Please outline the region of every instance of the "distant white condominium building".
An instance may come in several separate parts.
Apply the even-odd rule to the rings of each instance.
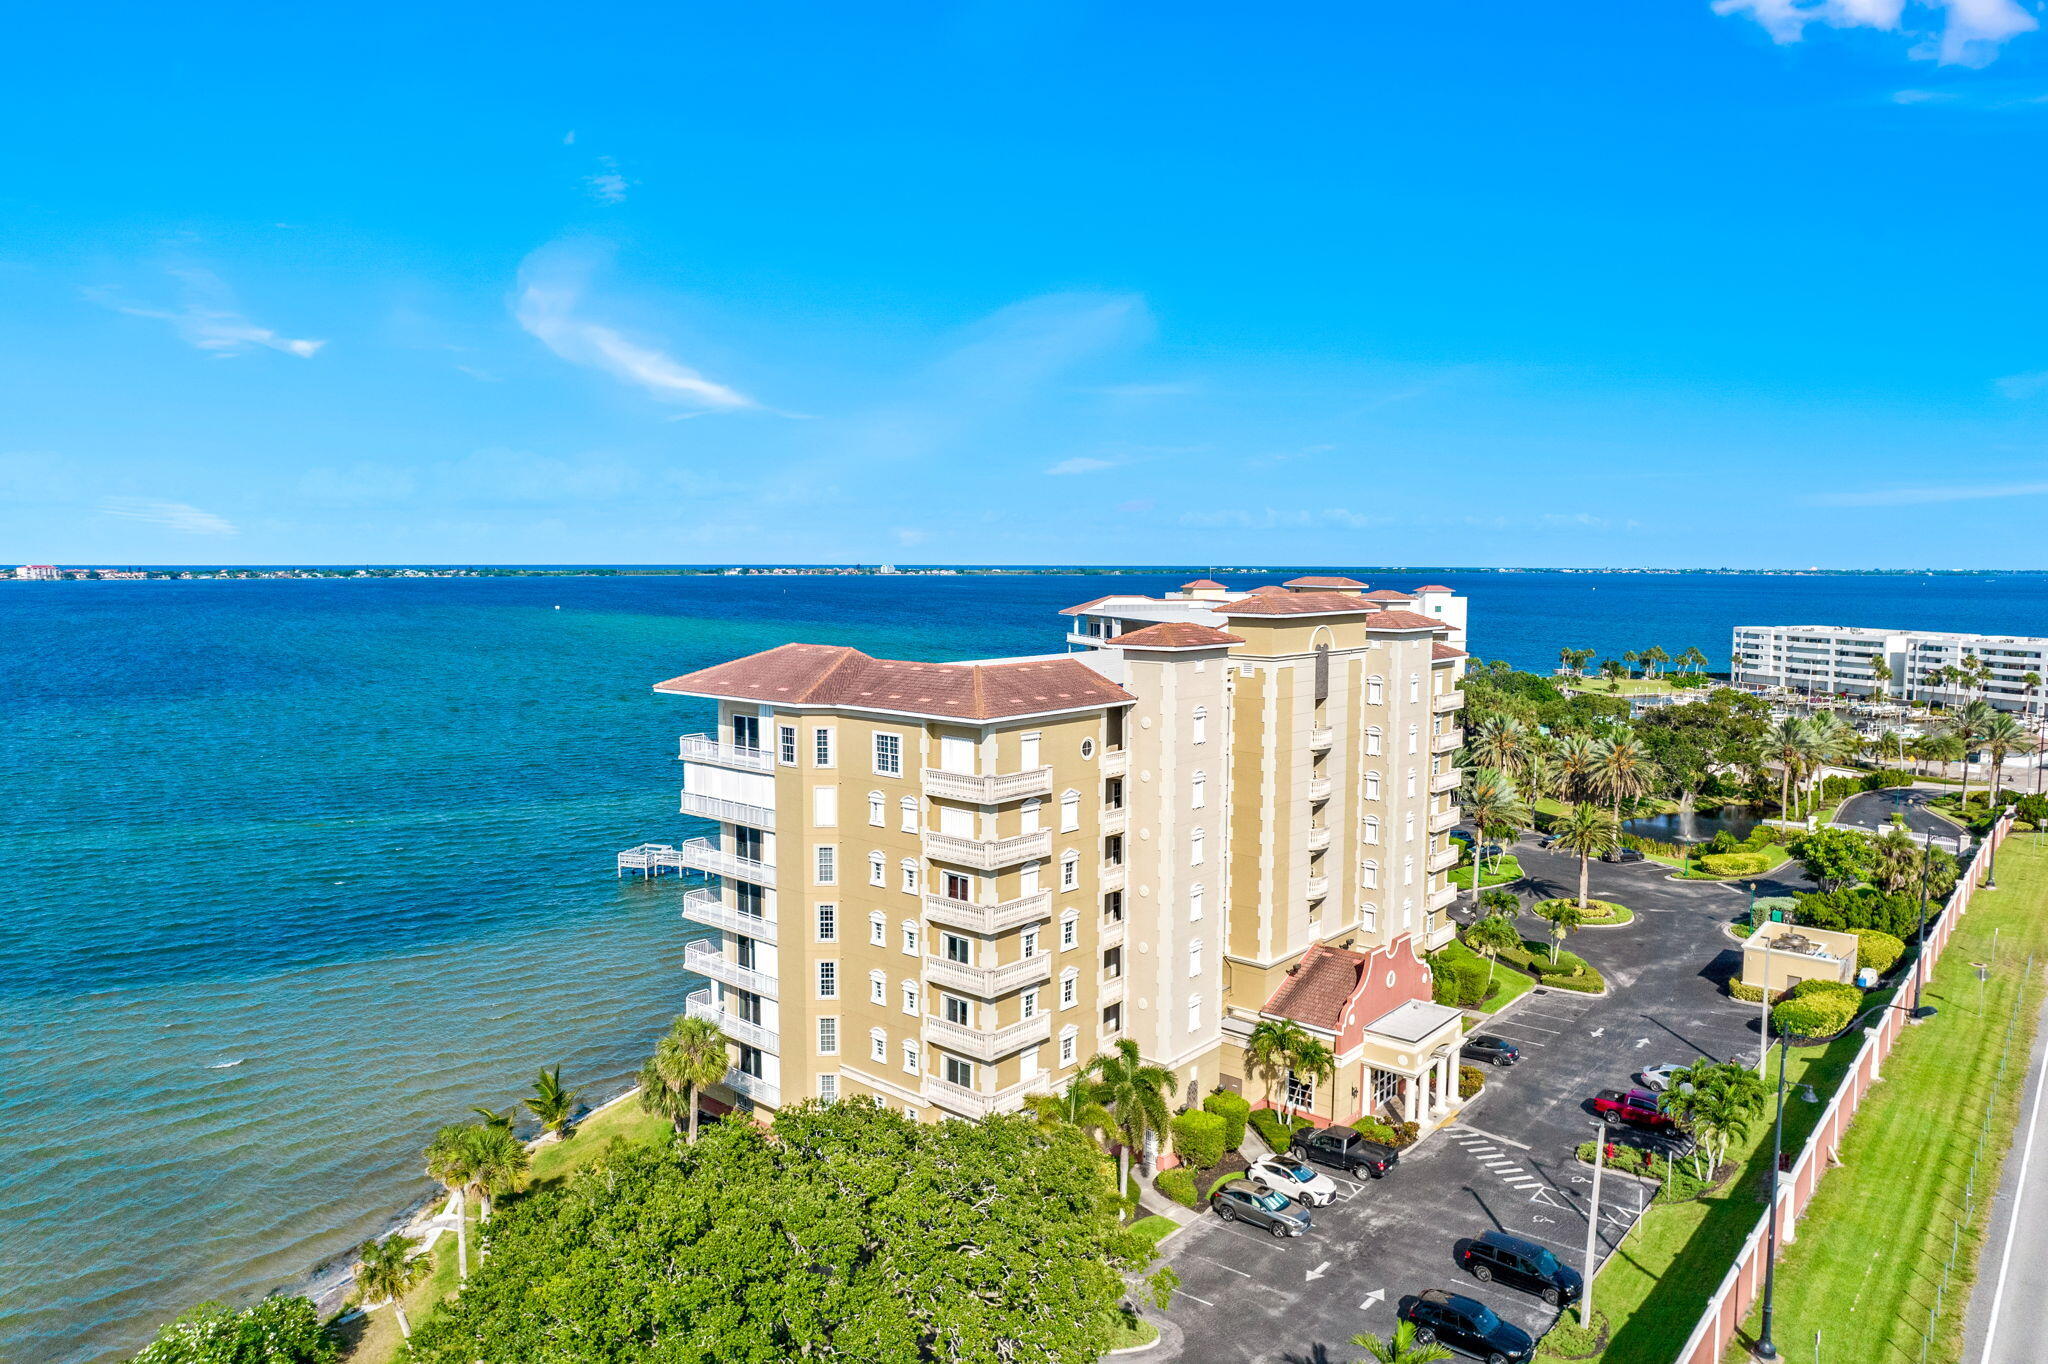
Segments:
[[[1989,671],[1980,695],[2000,709],[2039,715],[2044,708],[2044,687],[2027,681],[2029,675],[2048,680],[2048,638],[2003,636],[1966,633],[1897,631],[1859,627],[1803,625],[1799,626],[1737,626],[1733,632],[1733,680],[1739,684],[1771,685],[1812,693],[1836,693],[1949,704],[1979,696],[1980,688],[1947,681],[1944,671],[1974,658]],[[1881,659],[1890,676],[1880,681],[1874,663]]]
[[[55,565],[39,564],[18,566],[13,575],[18,579],[55,581],[63,577],[60,571]]]

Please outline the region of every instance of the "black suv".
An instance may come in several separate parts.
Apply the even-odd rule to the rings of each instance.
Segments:
[[[1538,1244],[1497,1231],[1488,1231],[1458,1253],[1461,1265],[1480,1282],[1495,1282],[1538,1293],[1547,1304],[1558,1308],[1579,1300],[1583,1290],[1581,1274],[1560,1262],[1550,1250]]]
[[[1295,1134],[1290,1149],[1302,1158],[1356,1175],[1364,1173],[1375,1179],[1382,1177],[1399,1161],[1398,1153],[1394,1148],[1369,1140],[1352,1128],[1340,1126],[1304,1129]]]
[[[1534,1341],[1528,1333],[1498,1317],[1490,1308],[1473,1299],[1441,1290],[1430,1290],[1415,1298],[1403,1300],[1398,1316],[1415,1324],[1418,1344],[1436,1343],[1491,1364],[1526,1364],[1533,1357]]]
[[[1623,846],[1617,846],[1602,854],[1601,861],[1608,863],[1630,863],[1646,861],[1645,855],[1640,849]]]
[[[1472,1062],[1504,1066],[1512,1065],[1519,1060],[1519,1049],[1502,1038],[1482,1034],[1465,1037],[1460,1049],[1461,1059]]]

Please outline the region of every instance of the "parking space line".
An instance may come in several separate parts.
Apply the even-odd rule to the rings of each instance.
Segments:
[[[1458,1129],[1463,1132],[1470,1133],[1504,1145],[1525,1151],[1532,1149],[1528,1144],[1485,1131],[1465,1124]]]
[[[1213,1308],[1216,1304],[1183,1289],[1176,1292],[1176,1296],[1189,1299],[1205,1306]]]
[[[1187,1258],[1197,1259],[1212,1266],[1243,1277],[1253,1277],[1244,1271],[1243,1271],[1201,1255],[1190,1253]]]

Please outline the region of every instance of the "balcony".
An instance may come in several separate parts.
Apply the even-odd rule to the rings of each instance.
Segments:
[[[1104,835],[1120,835],[1126,833],[1128,826],[1128,810],[1122,807],[1104,808],[1100,816],[1100,832]]]
[[[1431,695],[1431,709],[1433,713],[1444,713],[1460,709],[1465,703],[1465,694],[1460,688],[1448,691]]]
[[[1127,749],[1104,749],[1101,755],[1101,772],[1104,777],[1118,777],[1126,775],[1129,770],[1129,753]]]
[[[714,735],[693,734],[681,736],[679,743],[679,760],[752,772],[771,772],[774,767],[773,755],[764,748],[739,746],[721,743]]]
[[[1043,766],[1011,773],[977,776],[924,768],[921,774],[923,791],[926,796],[982,805],[990,805],[1052,793],[1052,767]]]
[[[993,935],[1028,924],[1045,921],[1051,916],[1052,892],[1043,891],[994,905],[979,905],[928,892],[924,897],[925,915],[934,923],[983,935]]]
[[[1105,950],[1123,945],[1127,937],[1127,921],[1123,919],[1105,919],[1098,928],[1097,946]]]
[[[961,1026],[939,1018],[927,1017],[924,1021],[924,1035],[927,1042],[979,1061],[990,1063],[1030,1046],[1042,1044],[1050,1039],[1052,1030],[1052,1015],[1042,1012],[1035,1017],[990,1030]]]
[[[1113,864],[1105,863],[1098,869],[1098,889],[1104,893],[1123,890],[1126,886],[1127,874],[1126,867],[1122,864]]]
[[[1428,821],[1428,831],[1434,834],[1446,832],[1455,827],[1462,817],[1462,809],[1454,804],[1445,809],[1431,814]]]
[[[700,939],[687,945],[685,951],[685,968],[711,980],[773,999],[778,997],[779,986],[776,976],[726,960],[718,946]]]
[[[747,913],[724,903],[719,892],[705,888],[690,891],[685,896],[681,915],[686,921],[751,937],[773,939],[776,935],[776,924],[772,918]]]
[[[1049,857],[1052,849],[1052,834],[1050,830],[1041,830],[997,840],[980,840],[926,830],[922,836],[924,855],[930,859],[987,871],[995,871],[1027,861]]]
[[[1015,1110],[1024,1096],[1041,1089],[1046,1076],[1042,1073],[993,1093],[984,1093],[957,1085],[934,1076],[927,1076],[925,1080],[925,1095],[928,1100],[947,1112],[968,1118],[981,1118],[1000,1111]]]
[[[1447,871],[1457,865],[1461,855],[1460,851],[1455,845],[1431,853],[1426,864],[1428,870],[1432,872]]]
[[[1323,750],[1331,748],[1334,742],[1334,727],[1312,727],[1309,734],[1309,743],[1312,750]]]
[[[1333,779],[1326,777],[1313,777],[1306,783],[1306,793],[1309,800],[1318,802],[1328,800],[1333,792]]]
[[[1307,898],[1313,901],[1326,899],[1330,886],[1329,876],[1325,875],[1307,877],[1306,885]]]
[[[1126,996],[1126,978],[1121,975],[1104,978],[1098,981],[1096,1002],[1098,1009],[1122,1003]]]
[[[1444,793],[1455,791],[1461,783],[1461,772],[1457,769],[1452,769],[1432,777],[1428,786],[1431,793]]]
[[[769,1107],[779,1106],[779,1087],[761,1078],[749,1075],[735,1067],[728,1070],[722,1082],[726,1088],[758,1104]]]
[[[730,1039],[773,1053],[780,1053],[777,1031],[746,1020],[718,1006],[709,990],[692,992],[686,999],[686,1013],[691,1017],[704,1019],[713,1023]]]
[[[925,975],[930,983],[960,990],[982,998],[993,998],[1022,988],[1045,983],[1052,977],[1052,954],[1041,952],[1035,956],[991,967],[979,967],[959,963],[943,957],[927,956]]]
[[[685,791],[681,795],[680,807],[681,813],[724,822],[771,830],[775,828],[775,812],[773,808],[701,795]]]
[[[775,867],[771,864],[730,853],[712,844],[709,839],[697,838],[685,841],[678,850],[678,858],[685,867],[710,875],[746,881],[768,887],[775,886]]]
[[[1307,837],[1307,847],[1312,851],[1319,851],[1329,848],[1331,841],[1331,830],[1326,826],[1314,826],[1309,829]]]
[[[1460,729],[1450,729],[1432,737],[1430,748],[1434,753],[1446,753],[1454,751],[1461,746],[1464,740],[1464,731]]]
[[[1448,885],[1431,893],[1426,906],[1431,913],[1446,909],[1455,903],[1461,893],[1457,887]]]

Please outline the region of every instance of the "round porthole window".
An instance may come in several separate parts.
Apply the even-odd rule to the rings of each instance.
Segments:
[[[1391,988],[1395,986],[1397,979],[1397,975],[1392,969],[1387,973],[1386,982],[1387,986]]]
[[[1095,752],[1095,741],[1091,738],[1085,738],[1081,741],[1080,752],[1083,759],[1092,759]]]

